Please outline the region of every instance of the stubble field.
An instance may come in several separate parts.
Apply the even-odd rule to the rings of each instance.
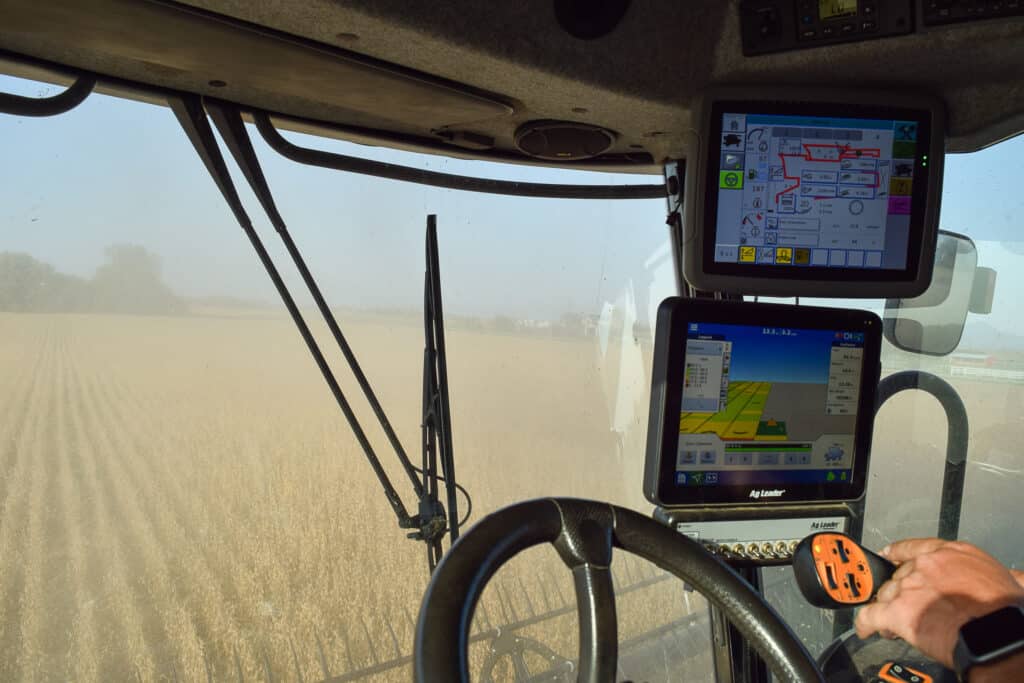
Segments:
[[[413,622],[427,578],[424,547],[406,539],[290,322],[281,318],[211,317],[161,318],[0,314],[0,680],[347,680],[346,673],[365,672],[365,680],[408,680],[408,667],[372,670],[411,653]],[[529,496],[568,495],[605,499],[648,512],[639,490],[646,411],[642,391],[629,393],[637,409],[623,436],[610,432],[619,353],[612,345],[601,356],[593,340],[519,337],[455,329],[448,334],[458,477],[474,497],[474,517]],[[869,530],[880,538],[935,524],[927,501],[887,527],[895,508],[889,503],[908,467],[921,465],[916,487],[938,486],[943,445],[939,410],[922,398],[883,410],[876,438],[876,489]],[[407,450],[418,460],[422,332],[415,321],[361,320],[345,328]],[[550,552],[538,550],[519,558],[486,595],[475,631],[555,610],[572,598],[571,580]],[[626,640],[700,612],[703,601],[672,582],[660,582],[653,568],[618,558],[615,566],[618,584],[642,586],[622,598],[619,635]],[[1007,387],[976,384],[963,389],[971,412],[1002,469],[1024,430],[1006,417]],[[574,615],[567,614],[520,629],[568,659],[575,655]],[[369,430],[409,508],[416,508],[409,486],[375,429]],[[1020,532],[992,532],[992,522],[1006,506],[989,509],[984,502],[968,510],[980,534]],[[473,653],[478,665],[487,656],[484,639]],[[1020,476],[1003,474],[992,481],[1014,485]],[[990,485],[972,471],[968,488]],[[513,676],[508,666],[496,668],[499,680]]]

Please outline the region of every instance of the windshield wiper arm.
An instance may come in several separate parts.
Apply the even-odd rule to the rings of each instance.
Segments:
[[[380,482],[402,528],[417,528],[421,520],[410,516],[366,436],[317,343],[255,229],[241,202],[215,138],[200,98],[192,95],[168,96],[168,103],[229,206],[239,224],[249,239],[293,320]],[[421,491],[421,484],[413,477],[417,490]]]
[[[391,445],[394,449],[418,496],[422,495],[422,487],[411,462],[362,369],[315,280],[308,268],[277,208],[246,131],[240,111],[236,106],[225,102],[207,99],[203,102],[222,138],[250,185],[274,228],[278,233],[334,338],[367,401],[370,405]]]

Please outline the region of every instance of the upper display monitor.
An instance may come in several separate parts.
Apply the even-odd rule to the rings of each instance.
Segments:
[[[715,258],[716,262],[840,268],[879,268],[901,270],[906,269],[914,170],[917,165],[918,122],[912,121],[724,113],[722,123]]]
[[[690,214],[694,230],[686,244],[685,275],[697,288],[750,294],[864,297],[907,296],[924,291],[930,280],[935,245],[942,162],[941,107],[900,107],[866,103],[868,96],[856,96],[857,103],[713,99],[708,106],[703,164],[687,169]]]

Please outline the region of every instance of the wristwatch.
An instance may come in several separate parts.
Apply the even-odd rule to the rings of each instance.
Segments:
[[[969,621],[961,627],[953,656],[954,665],[960,681],[966,681],[970,669],[975,666],[991,663],[1020,652],[1024,652],[1024,608],[1020,604],[1002,608],[984,616]]]

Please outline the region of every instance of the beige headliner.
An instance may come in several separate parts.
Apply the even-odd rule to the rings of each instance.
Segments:
[[[949,110],[951,152],[977,149],[1024,130],[1024,19],[983,21],[895,38],[750,58],[742,57],[738,27],[738,0],[634,0],[621,24],[610,35],[589,42],[570,37],[556,24],[550,0],[489,1],[355,0],[191,0],[186,4],[145,0],[0,0],[0,49],[137,83],[211,95],[305,120],[287,127],[324,131],[308,124],[311,120],[357,127],[334,135],[360,141],[466,157],[517,159],[512,140],[517,126],[531,119],[578,120],[607,127],[619,133],[608,168],[654,170],[653,162],[686,156],[685,141],[695,96],[707,85],[724,83],[795,84],[929,90],[944,98]],[[474,153],[445,143],[436,135],[438,130],[466,130],[494,137],[495,150]],[[0,59],[0,72],[41,76],[40,71]],[[127,91],[109,84],[104,90],[124,95]],[[211,80],[226,81],[226,87],[211,87]]]

